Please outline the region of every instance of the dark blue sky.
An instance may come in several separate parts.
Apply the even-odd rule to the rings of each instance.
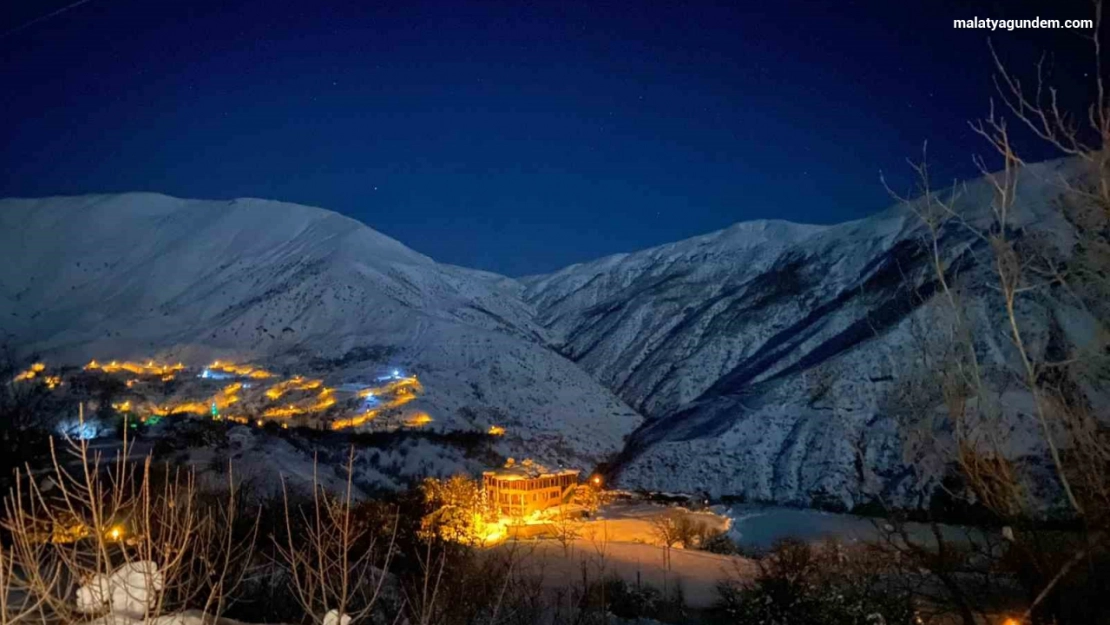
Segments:
[[[826,224],[864,216],[890,204],[877,176],[880,168],[899,186],[908,184],[903,159],[917,154],[926,138],[937,177],[973,176],[972,152],[987,152],[965,123],[985,111],[991,88],[985,31],[953,31],[955,18],[1089,18],[1088,2],[823,1],[679,2],[485,2],[220,0],[92,0],[0,39],[0,197],[145,190],[198,198],[263,197],[326,207],[352,216],[437,260],[515,275],[543,272],[610,253],[635,250],[762,217]],[[1081,77],[1082,43],[1075,32],[995,32],[997,48],[1021,67],[1046,46],[1062,49],[1053,63],[1065,82]],[[0,33],[67,5],[74,0],[6,0],[0,8]]]

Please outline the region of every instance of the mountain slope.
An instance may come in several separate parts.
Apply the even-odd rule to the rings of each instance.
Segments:
[[[204,362],[214,358],[255,361],[286,372],[322,375],[335,382],[357,382],[396,366],[416,371],[428,392],[410,406],[430,413],[435,429],[485,429],[494,424],[508,427],[500,452],[583,468],[616,455],[620,482],[625,486],[736,496],[789,503],[851,506],[881,495],[887,503],[922,505],[944,468],[925,474],[906,467],[902,433],[907,407],[895,401],[906,383],[920,377],[920,351],[936,341],[937,285],[920,220],[905,206],[833,227],[759,221],[631,254],[621,254],[518,280],[436,263],[359,223],[321,209],[258,200],[188,201],[148,193],[0,201],[0,243],[10,260],[0,272],[0,316],[4,342],[56,362],[149,357]],[[963,283],[983,362],[994,363],[1005,379],[1014,354],[998,314],[986,243],[969,229],[990,227],[991,186],[979,180],[968,185],[957,207],[968,223],[950,222],[941,233],[940,249],[948,274]],[[1025,168],[1010,226],[1016,233],[1036,222],[1041,233],[1061,232],[1061,250],[1071,244],[1052,204],[1059,195],[1058,179],[1076,174],[1074,164],[1058,161]],[[1018,456],[1039,454],[1026,396],[1007,390],[1004,420]],[[1027,338],[1041,350],[1053,340],[1049,333],[1083,331],[1078,311],[1033,302],[1025,313],[1043,321]]]
[[[525,297],[562,351],[648,418],[634,435],[620,462],[620,481],[627,486],[727,495],[806,504],[816,502],[850,506],[878,494],[900,503],[914,504],[929,488],[905,468],[890,397],[911,374],[921,328],[926,327],[936,283],[919,218],[902,206],[862,220],[831,226],[806,226],[776,221],[746,222],[709,235],[566,268],[551,275],[527,277]],[[1048,219],[1058,176],[1069,172],[1066,161],[1034,166],[1025,171],[1012,227]],[[989,283],[985,243],[964,226],[953,224],[942,233],[941,249],[952,275],[960,274],[969,283]],[[991,189],[983,180],[971,183],[958,202],[973,226],[988,227]],[[996,360],[1006,360],[1005,338],[992,329],[982,350]],[[988,312],[979,311],[980,328],[1000,327]],[[975,297],[992,297],[987,288]]]
[[[0,200],[0,245],[9,260],[0,272],[0,312],[5,341],[25,354],[36,353],[53,362],[82,363],[90,359],[161,358],[200,363],[216,358],[259,362],[300,372],[311,361],[336,381],[362,381],[388,367],[400,366],[418,373],[427,391],[412,407],[428,411],[439,429],[484,429],[495,423],[508,427],[505,452],[528,455],[544,461],[586,467],[620,448],[623,437],[640,423],[640,417],[574,365],[548,347],[545,330],[532,322],[532,309],[519,298],[520,285],[496,275],[438,264],[356,221],[322,209],[260,200],[192,201],[151,194]]]

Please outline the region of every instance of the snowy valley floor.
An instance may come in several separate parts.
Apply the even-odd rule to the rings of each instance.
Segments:
[[[617,501],[602,508],[594,518],[583,525],[580,537],[565,547],[555,539],[503,543],[493,549],[500,552],[512,551],[520,557],[521,573],[542,577],[545,586],[553,590],[582,584],[585,579],[592,582],[604,577],[616,576],[633,586],[640,584],[653,586],[669,596],[680,586],[688,607],[699,609],[709,608],[717,600],[716,585],[723,579],[738,576],[749,578],[756,574],[756,564],[750,559],[676,547],[666,550],[659,544],[651,520],[672,509],[658,504]],[[711,512],[687,512],[693,519],[716,531],[728,531],[731,519]]]
[[[668,596],[680,585],[687,605],[693,608],[702,609],[710,607],[717,600],[716,589],[718,582],[732,575],[755,576],[756,568],[754,562],[743,557],[719,555],[708,552],[675,548],[670,551],[670,568],[664,566],[664,548],[650,544],[612,541],[604,544],[583,538],[573,542],[565,552],[561,544],[553,540],[501,544],[496,550],[515,550],[520,557],[521,573],[541,576],[545,586],[553,590],[581,585],[584,575],[592,582],[602,577],[618,576],[630,585],[640,584],[654,586]]]

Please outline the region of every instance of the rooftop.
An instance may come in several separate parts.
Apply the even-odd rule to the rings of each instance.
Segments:
[[[487,476],[495,476],[501,479],[526,479],[547,476],[566,475],[570,474],[577,476],[581,471],[577,469],[564,469],[550,470],[546,467],[528,460],[517,464],[511,457],[504,467],[483,472]]]

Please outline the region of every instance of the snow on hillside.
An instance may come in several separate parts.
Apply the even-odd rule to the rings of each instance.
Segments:
[[[322,209],[262,200],[193,201],[152,194],[113,195],[0,200],[0,244],[7,260],[0,272],[0,315],[4,340],[25,357],[35,353],[53,364],[83,364],[92,358],[183,361],[195,366],[218,358],[325,376],[329,384],[366,381],[384,369],[398,366],[419,375],[427,392],[409,407],[430,413],[434,429],[485,429],[494,423],[507,427],[504,451],[552,463],[586,468],[617,450],[642,419],[586,373],[548,347],[546,330],[534,323],[531,307],[521,300],[519,283],[491,274],[439,264],[356,221]]]
[[[912,371],[920,327],[928,327],[934,281],[918,218],[903,207],[832,227],[764,220],[737,224],[725,230],[629,254],[622,254],[519,280],[437,263],[355,221],[321,209],[259,200],[189,201],[149,193],[23,200],[0,200],[0,240],[9,262],[0,271],[1,340],[54,362],[82,363],[91,358],[183,360],[195,365],[215,358],[256,361],[282,373],[325,377],[328,384],[359,383],[387,368],[402,367],[418,375],[427,392],[405,407],[430,413],[433,428],[485,430],[494,424],[508,428],[496,451],[584,469],[617,453],[621,485],[665,491],[703,492],[786,503],[851,505],[881,494],[887,502],[920,505],[937,476],[913,476],[904,465],[890,394]],[[1075,173],[1067,161],[1031,165],[1023,172],[1012,227],[1050,219],[1060,177]],[[969,282],[989,282],[983,241],[954,224],[942,233],[942,254]],[[976,228],[989,224],[990,186],[980,181],[969,184],[958,205]],[[1015,420],[1015,454],[1038,454],[1036,436],[1022,437],[1024,397],[1012,393],[1004,398]],[[984,329],[1000,325],[986,287],[972,294],[970,315]],[[1007,363],[1011,348],[1000,332],[984,331],[978,345],[988,362]],[[1083,331],[1072,311],[1044,310],[1067,332]],[[414,470],[383,459],[380,468],[407,479]],[[1063,224],[1048,223],[1049,230],[1065,232]]]
[[[928,296],[935,276],[920,243],[923,230],[916,216],[904,208],[894,208],[869,218],[833,226],[806,226],[777,221],[747,222],[715,233],[630,254],[623,254],[525,279],[526,298],[563,352],[649,419],[633,436],[620,464],[620,483],[628,487],[742,496],[758,500],[852,506],[880,493],[890,502],[916,504],[929,485],[915,483],[903,464],[892,412],[883,404],[896,383],[911,374],[912,327],[922,324],[923,302],[915,287]],[[1069,170],[1066,161],[1032,166],[1023,175],[1013,226],[1047,218],[1049,202],[1058,195],[1057,178]],[[964,272],[989,270],[976,264],[985,244],[964,227],[952,227],[944,233],[943,254]],[[991,189],[983,180],[970,184],[959,202],[976,226],[988,224]],[[1006,337],[988,330],[983,348],[996,360],[1006,358]],[[998,320],[980,316],[984,328],[997,327]],[[876,473],[878,481],[859,470],[861,462]]]

